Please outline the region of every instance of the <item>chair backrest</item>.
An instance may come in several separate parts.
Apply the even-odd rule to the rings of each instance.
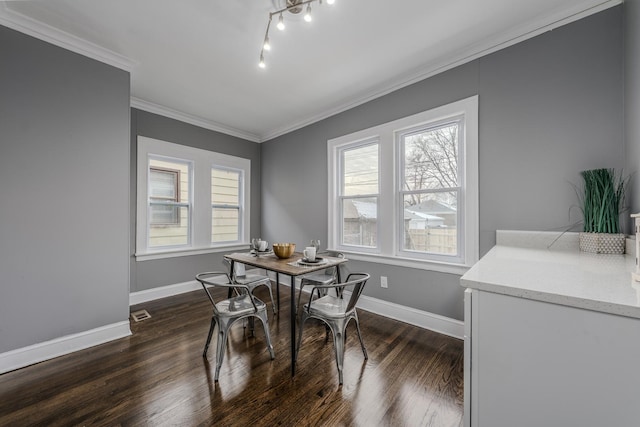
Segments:
[[[346,312],[348,312],[354,309],[370,276],[369,274],[365,273],[352,273],[348,275],[346,282],[345,282],[337,286],[344,287],[349,287],[353,286],[352,294],[347,305]]]
[[[229,277],[233,280],[237,277],[244,277],[246,274],[245,265],[241,263],[234,262],[234,268],[232,272],[231,265],[231,261],[227,258],[223,256],[223,263],[227,269]]]
[[[335,277],[337,273],[338,266],[333,266],[324,270],[324,274],[328,275],[332,275]],[[330,256],[338,258],[345,258],[345,257],[344,253],[340,252],[329,252],[329,256]]]
[[[196,280],[201,283],[205,292],[213,307],[214,312],[217,316],[218,312],[215,301],[209,290],[209,287],[238,287],[238,285],[234,285],[231,281],[230,277],[226,272],[216,271],[212,271],[210,272],[206,272],[200,273],[196,275]],[[227,281],[224,284],[221,280],[223,279]]]

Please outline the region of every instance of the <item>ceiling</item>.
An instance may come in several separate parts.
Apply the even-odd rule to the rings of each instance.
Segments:
[[[583,0],[336,0],[334,5],[312,3],[313,22],[305,23],[300,15],[285,14],[286,29],[283,33],[272,26],[269,34],[273,49],[265,54],[266,69],[257,66],[270,11],[283,8],[284,0],[30,0],[0,2],[0,23],[130,71],[132,106],[189,122],[257,142],[262,142],[332,115],[457,65],[617,4],[622,1]]]

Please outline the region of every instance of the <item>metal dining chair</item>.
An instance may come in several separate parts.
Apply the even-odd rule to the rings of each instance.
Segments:
[[[243,274],[237,274],[236,269],[231,267],[231,261],[225,257],[223,257],[223,262],[227,269],[232,282],[241,285],[247,285],[251,294],[259,286],[265,286],[268,288],[274,314],[277,314],[278,308],[273,296],[271,281],[268,275],[250,274],[244,273],[244,264],[243,266]]]
[[[350,273],[345,282],[326,285],[316,285],[311,290],[308,303],[304,305],[301,311],[300,327],[295,356],[296,362],[299,354],[305,322],[311,318],[319,319],[329,326],[333,336],[336,363],[339,375],[339,383],[343,385],[343,369],[345,338],[346,328],[350,320],[354,319],[365,360],[369,358],[362,337],[356,310],[356,304],[370,276],[366,273]],[[337,297],[329,294],[317,298],[317,291],[327,291],[335,288]],[[344,291],[352,293],[347,302],[344,298]]]
[[[250,318],[257,318],[262,320],[269,353],[272,361],[275,357],[274,351],[271,341],[266,304],[253,295],[247,285],[232,283],[228,274],[224,272],[213,271],[196,274],[196,280],[201,283],[213,307],[213,313],[207,339],[203,353],[205,358],[216,324],[218,328],[218,335],[216,349],[216,367],[214,381],[217,382],[224,357],[227,343],[228,332],[231,326],[238,320]],[[210,291],[210,287],[220,287],[231,288],[242,291],[236,296],[220,301],[216,303]]]

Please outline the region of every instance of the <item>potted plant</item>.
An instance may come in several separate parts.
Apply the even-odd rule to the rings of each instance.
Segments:
[[[614,169],[601,168],[580,172],[584,182],[584,191],[581,198],[584,224],[583,232],[579,235],[580,250],[587,252],[610,254],[625,254],[625,235],[620,232],[620,215],[627,185],[627,180],[616,174]]]

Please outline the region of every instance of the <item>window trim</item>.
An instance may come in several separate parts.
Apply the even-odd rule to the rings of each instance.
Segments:
[[[329,140],[327,144],[328,154],[328,247],[342,251],[353,259],[459,274],[467,270],[478,260],[479,254],[478,176],[478,96],[476,95],[397,120]],[[398,162],[397,135],[420,126],[447,120],[460,115],[464,115],[464,156],[461,160],[465,175],[461,178],[460,202],[464,204],[465,219],[461,225],[465,228],[459,234],[464,250],[464,257],[456,262],[442,260],[435,258],[421,258],[399,251],[397,226],[400,215],[398,204]],[[340,216],[337,211],[340,180],[339,172],[340,150],[374,139],[379,139],[379,177],[380,189],[378,223],[392,224],[390,227],[379,227],[378,243],[380,250],[375,253],[357,250],[340,245]]]
[[[137,181],[136,212],[136,250],[134,255],[137,261],[175,257],[239,249],[248,247],[250,232],[251,161],[248,159],[177,144],[139,135],[137,139],[137,166],[136,177]],[[148,161],[150,155],[154,157],[172,158],[192,162],[191,180],[192,202],[191,222],[189,231],[190,245],[156,248],[149,248],[147,244],[148,226],[149,221],[147,217]],[[211,241],[211,171],[214,167],[241,170],[243,177],[241,235],[238,241],[214,245]]]

